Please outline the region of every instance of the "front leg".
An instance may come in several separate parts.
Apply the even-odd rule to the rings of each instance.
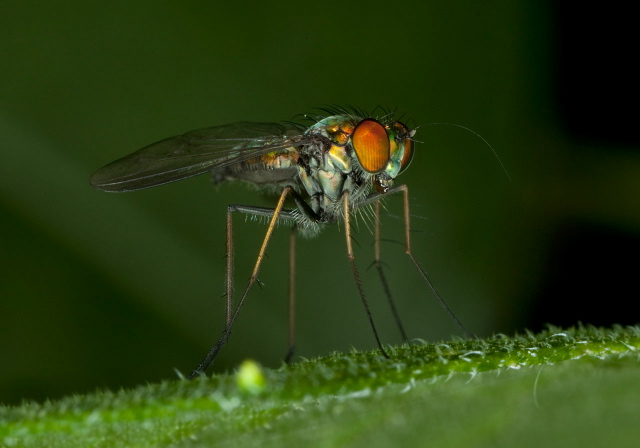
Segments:
[[[355,262],[355,258],[351,238],[350,209],[349,192],[345,191],[343,194],[343,214],[345,229],[345,234],[347,249],[347,254],[362,303],[366,313],[379,348],[385,358],[390,358],[389,357],[382,345],[369,307]]]
[[[403,193],[404,211],[405,251],[423,279],[427,284],[440,304],[450,316],[454,322],[458,325],[466,336],[473,339],[477,339],[477,336],[466,328],[455,315],[436,289],[426,272],[419,263],[412,253],[410,233],[410,219],[409,198],[408,187],[405,185],[400,185],[390,189],[383,193],[377,193],[373,194],[364,200],[360,206],[372,204],[389,195],[399,193]]]

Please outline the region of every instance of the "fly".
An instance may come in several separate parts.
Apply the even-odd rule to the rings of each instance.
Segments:
[[[325,116],[316,117],[315,124],[308,127],[293,123],[265,123],[243,122],[197,130],[152,144],[105,166],[92,175],[90,182],[93,187],[108,192],[127,192],[156,186],[211,172],[215,183],[240,179],[280,194],[275,208],[236,205],[228,205],[226,224],[226,318],[223,334],[188,378],[193,378],[205,373],[229,338],[234,324],[249,292],[258,279],[258,275],[269,241],[278,222],[292,223],[290,242],[289,349],[284,361],[289,361],[294,352],[294,279],[296,235],[316,236],[325,225],[344,221],[347,255],[361,300],[378,346],[384,357],[388,356],[379,338],[356,266],[351,237],[351,219],[354,212],[363,206],[373,210],[374,221],[374,262],[401,335],[407,340],[382,269],[380,254],[380,200],[394,194],[403,194],[404,211],[405,252],[440,303],[467,336],[474,337],[459,321],[441,297],[411,250],[409,198],[407,185],[395,185],[395,178],[409,167],[414,154],[415,132],[389,114],[377,119],[355,110],[338,109]],[[236,212],[269,219],[269,224],[248,283],[238,302],[233,304],[233,216]],[[292,201],[293,208],[284,208]]]

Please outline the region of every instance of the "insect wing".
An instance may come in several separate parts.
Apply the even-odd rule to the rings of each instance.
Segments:
[[[95,172],[90,179],[91,185],[100,190],[111,192],[123,192],[147,188],[179,180],[209,172],[272,152],[305,144],[304,130],[296,125],[290,124],[241,122],[193,131],[154,143],[107,165]]]

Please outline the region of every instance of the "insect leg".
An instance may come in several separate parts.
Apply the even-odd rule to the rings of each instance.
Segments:
[[[403,340],[407,343],[408,339],[396,308],[394,300],[392,296],[390,288],[383,270],[380,252],[380,201],[376,201],[374,204],[374,264],[377,270],[390,306],[393,315]]]
[[[450,316],[453,321],[458,325],[466,336],[477,340],[477,335],[466,329],[440,295],[433,284],[425,271],[413,255],[411,247],[410,234],[410,216],[408,186],[404,185],[400,185],[389,189],[386,193],[372,195],[360,203],[360,206],[376,203],[384,196],[401,192],[403,193],[404,211],[405,239],[405,252],[409,257],[416,268],[433,293],[439,303]]]
[[[459,326],[465,335],[470,338],[477,339],[476,335],[468,330],[466,328],[455,315],[438,292],[428,276],[426,272],[418,262],[414,256],[411,249],[410,232],[410,219],[409,198],[408,187],[405,185],[399,185],[396,189],[403,192],[404,204],[405,241],[405,253],[408,255],[412,262],[432,291],[440,304],[447,312],[455,323]]]
[[[288,351],[284,359],[285,363],[289,364],[295,352],[295,272],[295,255],[296,245],[297,227],[294,225],[291,230],[290,237],[289,269],[289,346]]]
[[[229,206],[227,211],[226,234],[226,273],[225,277],[226,289],[226,309],[225,332],[230,328],[232,323],[233,289],[234,282],[233,281],[234,256],[233,241],[232,218],[232,210]]]
[[[377,330],[374,323],[373,318],[366,299],[358,271],[355,264],[355,259],[351,239],[350,215],[349,196],[349,192],[345,191],[343,195],[343,203],[344,207],[343,212],[347,250],[347,254],[358,290],[361,298],[362,303],[368,318],[377,343],[380,350],[385,357],[389,358],[380,341]]]
[[[204,359],[188,377],[189,380],[205,373],[206,371],[214,361],[221,348],[226,344],[231,334],[232,325],[237,318],[247,296],[251,288],[256,281],[260,267],[265,255],[267,246],[275,228],[278,219],[283,210],[286,197],[291,193],[292,187],[285,187],[282,192],[279,200],[275,209],[270,210],[232,205],[228,207],[227,216],[227,268],[226,273],[227,309],[225,330],[220,338],[210,350]],[[247,286],[234,311],[231,312],[233,301],[233,264],[232,223],[232,213],[237,211],[247,213],[251,213],[260,216],[270,215],[271,219],[268,227],[253,270]]]

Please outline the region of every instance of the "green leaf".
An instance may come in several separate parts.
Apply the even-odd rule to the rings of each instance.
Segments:
[[[553,327],[542,333],[511,337],[499,335],[483,340],[461,340],[429,345],[418,341],[398,347],[389,347],[390,360],[383,357],[378,351],[339,353],[272,370],[251,365],[253,377],[260,379],[260,387],[248,391],[239,379],[248,372],[165,382],[117,392],[104,391],[40,404],[32,403],[0,409],[0,442],[1,446],[115,446],[321,446],[420,446],[453,447],[486,446],[634,446],[640,434],[637,423],[640,407],[639,327],[604,329],[582,327],[563,330]]]

